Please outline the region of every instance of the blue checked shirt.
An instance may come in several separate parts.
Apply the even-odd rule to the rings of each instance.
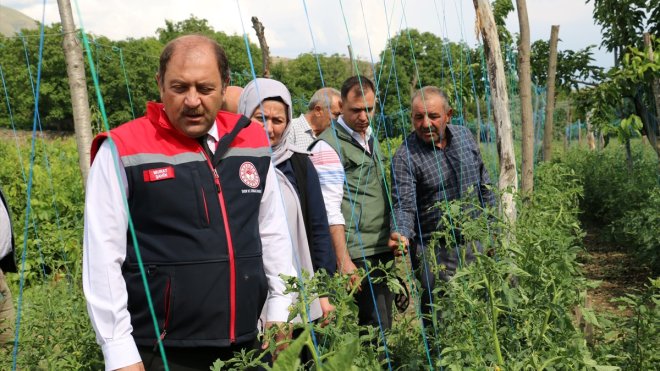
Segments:
[[[460,198],[478,196],[482,204],[493,206],[495,202],[494,194],[485,186],[490,184],[490,179],[481,157],[479,149],[469,129],[462,126],[448,125],[446,130],[448,142],[444,150],[422,142],[415,132],[411,133],[397,150],[392,159],[392,194],[394,217],[391,222],[391,230],[399,232],[420,247],[429,243],[432,233],[438,229],[438,224],[445,209],[444,207],[433,207],[438,203]],[[418,232],[421,228],[421,240]],[[468,193],[472,186],[473,192]]]

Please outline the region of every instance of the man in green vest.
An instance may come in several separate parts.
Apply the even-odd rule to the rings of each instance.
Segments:
[[[312,161],[318,173],[329,221],[331,237],[337,258],[339,271],[345,274],[354,274],[356,267],[374,266],[393,260],[393,254],[388,246],[390,214],[388,197],[381,163],[382,155],[377,138],[373,134],[370,124],[375,113],[375,87],[372,81],[362,76],[353,76],[346,80],[341,89],[341,115],[318,138],[310,147]],[[379,326],[384,330],[391,327],[393,293],[389,290],[385,282],[373,283],[374,279],[383,275],[383,271],[375,270],[361,283],[355,282],[356,276],[352,277],[353,283],[362,285],[355,298],[359,308],[359,325]]]

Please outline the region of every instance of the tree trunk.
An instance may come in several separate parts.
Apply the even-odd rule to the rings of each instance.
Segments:
[[[633,169],[633,165],[632,152],[631,148],[630,139],[626,139],[625,144],[626,155],[626,159],[628,174],[632,176]]]
[[[557,60],[557,50],[559,25],[553,25],[551,28],[551,35],[549,47],[549,59],[547,83],[546,111],[545,118],[545,124],[543,142],[543,157],[544,161],[550,161],[552,156],[553,124],[555,104],[555,89]]]
[[[263,24],[259,21],[257,17],[253,16],[251,19],[254,28],[256,32],[262,53],[263,77],[270,78],[270,62],[269,47],[268,47],[264,31],[265,31]]]
[[[646,107],[642,99],[642,94],[639,89],[632,100],[634,104],[636,114],[640,117],[649,142],[656,153],[658,160],[658,174],[660,174],[660,143],[658,140],[656,130],[658,123],[656,119]]]
[[[582,135],[581,126],[581,122],[578,118],[578,123],[577,121],[578,127],[578,134],[577,132],[578,139],[578,147],[580,147],[581,149],[582,143]]]
[[[87,90],[87,86],[85,72],[85,68],[82,50],[76,38],[76,30],[72,14],[70,0],[58,0],[58,4],[63,32],[63,48],[66,62],[69,84],[77,146],[79,157],[79,164],[83,182],[83,186],[85,186],[90,167],[91,155],[90,155],[92,139],[91,120]]]
[[[533,191],[534,153],[534,120],[532,104],[531,87],[530,43],[530,34],[528,17],[526,5],[526,0],[516,0],[520,29],[520,35],[518,49],[518,81],[521,113],[522,135],[522,173],[521,188],[522,194],[527,196],[531,195]]]
[[[659,160],[659,165],[658,174],[660,174],[660,141],[658,141],[656,130],[658,126],[660,118],[660,79],[655,78],[651,82],[655,106],[655,125],[650,124],[647,130],[647,137],[651,145],[655,150]],[[654,53],[649,33],[644,33],[644,43],[647,50],[648,56],[651,61],[654,61]]]
[[[502,192],[501,207],[505,218],[513,224],[517,216],[515,202],[512,195],[518,189],[518,183],[514,151],[512,128],[509,111],[509,100],[507,92],[506,81],[498,34],[492,11],[488,0],[473,0],[475,8],[477,28],[482,36],[487,62],[488,75],[491,92],[491,101],[496,129],[496,137],[500,167],[499,182],[498,187]]]

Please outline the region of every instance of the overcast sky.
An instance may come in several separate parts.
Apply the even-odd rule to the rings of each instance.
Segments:
[[[407,27],[430,32],[453,41],[464,41],[472,46],[476,46],[473,0],[227,0],[70,0],[76,14],[76,3],[80,9],[83,25],[87,32],[117,40],[133,37],[154,36],[157,28],[164,26],[165,20],[180,21],[192,15],[206,19],[215,30],[241,35],[246,31],[252,41],[258,41],[249,19],[256,15],[266,28],[266,36],[273,56],[295,57],[301,53],[313,51],[330,54],[334,53],[347,54],[347,44],[352,44],[355,55],[364,60],[376,61],[389,36]],[[593,1],[588,4],[583,0],[527,0],[532,42],[539,39],[549,39],[551,25],[560,24],[560,38],[559,49],[581,49],[591,44],[599,45],[601,41],[600,28],[594,24],[592,17]],[[0,4],[14,8],[37,20],[42,20],[43,0],[0,0]],[[56,0],[47,0],[45,12],[46,25],[60,20]],[[612,67],[612,56],[603,50],[595,50],[596,65]],[[506,22],[511,33],[518,32],[517,13],[512,12]],[[75,14],[77,25],[82,23]],[[312,36],[317,46],[314,50]]]

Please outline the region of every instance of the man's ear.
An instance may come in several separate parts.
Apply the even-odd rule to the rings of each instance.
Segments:
[[[155,76],[155,77],[157,84],[160,96],[162,102],[162,95],[163,87],[161,83],[161,79],[159,74],[157,73]]]

